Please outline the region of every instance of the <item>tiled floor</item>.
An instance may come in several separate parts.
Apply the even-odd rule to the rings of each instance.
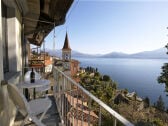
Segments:
[[[52,101],[52,105],[50,109],[48,111],[46,115],[42,121],[46,126],[58,126],[60,122],[59,114],[57,110],[56,103],[55,105],[55,100],[53,96],[49,96],[49,97]]]
[[[42,121],[46,126],[59,126],[60,120],[60,119],[57,109],[55,102],[55,100],[53,96],[49,96],[49,98],[50,98],[52,102],[52,106],[50,108],[47,112]],[[21,115],[17,115],[17,118],[16,118],[14,126],[20,126],[21,121],[22,119]],[[26,126],[34,126],[36,125],[29,122],[27,122]]]

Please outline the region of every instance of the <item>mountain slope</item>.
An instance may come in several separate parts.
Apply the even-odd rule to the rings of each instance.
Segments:
[[[97,55],[85,54],[72,50],[72,57],[82,57],[80,58],[84,57],[82,58],[86,57],[84,58],[88,57],[87,58],[97,57]],[[62,50],[58,50],[54,51],[51,49],[46,49],[46,53],[47,52],[52,56],[62,57]]]
[[[113,52],[111,53],[110,53],[100,56],[102,58],[124,58],[129,57],[129,55],[124,53],[118,52]]]
[[[147,51],[134,54],[130,55],[131,58],[168,58],[168,55],[166,53],[166,48],[162,48],[160,49],[159,49],[151,51]]]
[[[157,59],[168,58],[168,55],[166,54],[166,50],[165,48],[161,48],[156,50],[150,51],[146,51],[138,53],[132,54],[127,54],[118,52],[114,52],[107,54],[106,54],[100,57],[105,58],[141,58],[148,59],[148,58],[150,59],[155,58]]]
[[[163,59],[168,58],[168,55],[165,53],[167,52],[166,48],[161,48],[156,50],[150,51],[146,51],[133,54],[129,54],[118,52],[114,52],[102,55],[96,55],[86,54],[75,51],[72,50],[72,57],[88,58],[95,58],[93,57],[98,58],[136,58],[149,59],[147,58],[152,59]],[[47,52],[52,56],[62,57],[62,50],[58,50],[54,51],[50,49],[46,49],[46,53]]]

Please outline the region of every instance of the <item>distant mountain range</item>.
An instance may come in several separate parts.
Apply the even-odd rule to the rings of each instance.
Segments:
[[[122,53],[118,52],[114,52],[107,54],[101,56],[101,57],[106,58],[135,58],[150,59],[163,59],[168,58],[168,55],[165,53],[167,52],[166,48],[162,48],[155,50],[151,51],[147,51],[131,54]]]
[[[168,55],[165,53],[167,52],[166,48],[161,48],[156,50],[150,51],[146,51],[132,54],[128,54],[119,52],[112,52],[107,54],[99,55],[86,54],[82,53],[72,50],[72,57],[88,58],[133,58],[148,59],[163,59],[168,58]],[[62,56],[62,50],[58,50],[54,51],[50,49],[46,49],[46,53],[47,51],[50,55],[60,57]]]
[[[86,58],[97,57],[97,55],[87,54],[81,53],[77,51],[72,50],[72,57],[77,57]],[[47,52],[52,56],[62,57],[62,50],[58,50],[54,51],[51,49],[46,49],[45,51]]]

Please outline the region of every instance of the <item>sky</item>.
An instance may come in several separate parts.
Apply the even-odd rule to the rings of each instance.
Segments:
[[[68,34],[69,42],[72,50],[78,51],[82,53],[91,54],[104,54],[112,52],[122,52],[130,54],[139,52],[144,51],[149,51],[161,48],[167,44],[168,40],[168,0],[128,0],[75,0],[67,14],[66,18],[66,22],[62,25],[55,28],[55,40],[54,38],[54,34],[53,30],[45,39],[46,43],[46,48],[53,49],[53,41],[55,41],[55,49],[62,49],[64,42],[66,31]]]

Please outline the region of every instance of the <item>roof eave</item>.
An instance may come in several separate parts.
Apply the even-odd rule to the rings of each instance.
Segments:
[[[51,32],[54,27],[54,26],[58,26],[64,24],[65,22],[66,15],[73,2],[73,0],[51,0],[30,0],[26,2],[28,2],[28,6],[29,10],[25,17],[23,17],[24,29],[24,33],[26,37],[30,43],[36,45],[41,46],[42,42],[43,42],[45,37]]]

